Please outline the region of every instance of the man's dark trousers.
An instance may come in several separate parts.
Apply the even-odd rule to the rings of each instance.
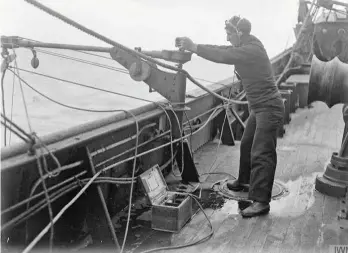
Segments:
[[[239,177],[238,179],[240,183],[249,184],[250,182],[249,195],[249,199],[255,201],[269,203],[271,199],[272,190],[277,162],[277,155],[276,151],[278,131],[283,122],[284,112],[284,107],[272,108],[266,108],[261,111],[254,112],[256,111],[251,110],[246,125],[241,142],[240,151],[240,158]]]

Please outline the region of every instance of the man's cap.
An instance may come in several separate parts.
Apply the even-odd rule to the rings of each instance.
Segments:
[[[250,34],[251,30],[251,25],[250,21],[244,18],[240,18],[239,16],[233,16],[230,20],[226,20],[225,23],[225,29],[231,31],[231,32],[235,32],[236,30],[243,33],[244,34]]]

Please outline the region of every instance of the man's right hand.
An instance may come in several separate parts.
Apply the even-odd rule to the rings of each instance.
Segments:
[[[175,46],[180,48],[181,49],[196,53],[197,51],[197,46],[190,38],[186,37],[177,37],[175,41]]]

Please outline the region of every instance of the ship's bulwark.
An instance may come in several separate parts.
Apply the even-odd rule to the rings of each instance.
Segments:
[[[84,163],[55,177],[49,180],[48,188],[88,168],[89,164],[86,158],[86,145],[94,155],[93,162],[95,166],[108,157],[119,154],[134,145],[134,138],[129,142],[117,145],[111,148],[117,142],[135,135],[134,119],[129,118],[118,122],[110,121],[104,121],[104,125],[84,133],[82,129],[76,129],[82,133],[69,136],[69,132],[61,132],[52,137],[42,138],[50,150],[55,150],[55,154],[63,166],[79,161]],[[106,223],[100,206],[98,198],[93,193],[93,188],[72,207],[56,225],[56,244],[77,240],[85,230],[86,226],[93,229],[94,244],[99,243],[107,244],[108,232]],[[2,160],[2,208],[4,209],[27,197],[38,177],[35,158],[27,156],[25,144],[20,155],[17,151],[22,150],[15,147],[10,153],[16,156]],[[208,110],[221,104],[215,98],[200,91],[192,93],[193,97],[186,99],[191,110],[187,112],[187,117],[192,118],[199,116],[200,122],[207,120],[211,112]],[[117,187],[105,185],[103,189],[111,215],[114,215],[126,205],[128,200],[127,196],[129,192],[128,186]],[[198,149],[216,135],[216,127],[222,124],[213,120],[201,131],[190,139],[193,151]],[[144,170],[156,163],[163,164],[170,158],[170,149],[168,145],[167,148],[143,157],[140,161],[140,167]],[[49,221],[46,210],[42,210],[28,222],[29,234],[27,235],[29,242]],[[3,232],[4,245],[25,245],[25,223],[21,223],[16,229],[12,229],[10,234]],[[161,124],[159,116],[166,118],[162,111],[154,105],[151,111],[140,111],[139,117],[140,129],[152,123]],[[128,174],[132,166],[131,159],[129,163],[121,164],[115,169],[103,174],[103,176],[119,177]],[[53,204],[53,208],[56,214],[78,189]],[[141,142],[156,135],[152,127],[147,127],[142,133]],[[215,84],[210,86],[210,89],[228,94],[229,86]],[[139,152],[161,145],[165,140],[160,138],[157,142],[151,143],[139,149]],[[25,206],[17,211],[3,216],[3,225],[11,218],[25,210]],[[48,168],[53,168],[57,166],[48,154]],[[235,119],[231,126],[235,134],[240,136]],[[130,153],[117,157],[111,164],[132,155],[131,151]],[[274,67],[281,63],[283,57],[277,57],[273,62]],[[73,181],[77,186],[85,176]],[[247,114],[242,110],[240,115],[244,121]],[[30,207],[37,205],[37,199],[30,203]],[[285,58],[291,50],[287,50],[282,54]],[[228,79],[225,84],[231,83],[232,79]],[[76,231],[76,235],[68,233]],[[81,219],[76,219],[76,213]],[[1,152],[3,156],[7,152]],[[38,187],[37,192],[42,188]],[[169,128],[167,123],[165,128]],[[189,125],[185,125],[188,130]],[[18,176],[13,177],[13,173]]]

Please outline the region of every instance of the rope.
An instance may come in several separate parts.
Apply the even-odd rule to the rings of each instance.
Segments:
[[[26,252],[33,248],[43,235],[47,232],[49,228],[53,226],[54,222],[56,222],[66,209],[78,198],[81,193],[83,189],[75,196],[75,198],[70,201],[51,221],[51,223],[47,225],[45,229],[34,239],[24,251]],[[198,86],[224,101],[229,101],[233,102],[233,100],[229,100],[211,91],[200,84],[189,75],[186,71],[172,67],[172,66],[155,61],[152,58],[143,56],[143,58],[150,60],[153,62],[161,63],[158,65],[165,67],[171,67],[168,69],[176,70],[185,73],[192,82]],[[126,241],[129,224],[130,213],[131,209],[132,198],[133,186],[133,182],[132,180],[130,198],[129,204],[130,202],[128,214],[127,226],[123,243],[121,251],[122,252]],[[134,177],[135,169],[136,166],[137,148],[136,148],[134,157],[134,161],[133,165],[132,178]],[[17,63],[16,64],[18,74],[17,77],[38,93],[42,95],[46,98],[48,97],[39,92],[34,89],[29,85],[24,80],[19,77],[19,73]],[[81,109],[83,108],[72,107],[64,105],[58,102],[60,105],[68,107],[72,109]],[[84,188],[87,190],[88,184],[92,183],[93,177],[87,184]],[[244,104],[248,102],[235,101],[238,103]],[[137,134],[136,146],[138,145],[138,136]],[[28,122],[30,127],[28,112],[27,114]],[[137,132],[139,130],[137,122],[136,120]],[[182,144],[183,137],[182,134],[180,139]],[[96,173],[94,177],[96,178],[100,173]],[[23,96],[23,100],[25,101],[24,97],[24,93],[22,92]],[[180,129],[180,123],[179,125],[180,130],[182,130],[182,125]],[[27,1],[32,3],[36,1],[34,1]],[[84,109],[85,110],[92,111],[93,110]],[[132,115],[135,119],[136,121],[135,115]],[[177,117],[175,113],[173,114]],[[171,146],[173,143],[171,141]],[[58,101],[53,101],[56,102]],[[119,111],[121,110],[116,110]],[[100,112],[102,111],[97,111]],[[178,122],[179,124],[179,119]]]
[[[129,73],[126,69],[118,68],[109,65],[97,63],[97,62],[88,61],[80,58],[77,58],[53,52],[47,50],[37,49],[36,47],[35,51],[43,53],[49,55],[71,60],[103,68],[116,71],[125,74],[129,74]],[[101,55],[74,49],[68,49],[75,52],[76,52],[98,57],[109,60],[115,62],[115,60],[109,57],[106,57]],[[218,82],[196,77],[192,77],[198,80],[199,80],[212,84],[216,84],[221,85],[226,87],[228,85]],[[42,43],[42,42],[35,40],[23,37],[19,37],[17,38],[28,40],[30,41]],[[21,45],[13,44],[19,47]]]
[[[108,65],[97,63],[73,57],[68,56],[63,54],[54,53],[46,50],[38,49],[34,49],[38,52],[44,53],[45,54],[54,56],[62,58],[67,59],[78,62],[83,63],[89,65],[96,66],[102,68],[111,70],[125,74],[128,74],[128,71],[124,69],[118,68]]]
[[[19,79],[21,81],[25,84],[30,88],[42,96],[51,101],[64,107],[66,107],[72,109],[81,111],[94,112],[118,112],[122,111],[125,112],[125,110],[118,109],[114,110],[98,110],[81,108],[64,104],[53,99],[47,96],[34,88],[30,85],[23,79],[13,71],[10,68],[9,70],[16,75]],[[174,117],[176,118],[181,136],[182,136],[182,127],[178,118],[178,117],[171,107],[168,108],[173,112]],[[169,116],[164,107],[163,106],[156,102],[155,103],[160,107],[161,107],[169,119],[170,127],[172,129],[171,121]],[[182,163],[183,169],[182,167],[182,171],[180,174],[175,176],[181,176],[184,170],[184,164]],[[183,138],[181,138],[181,147],[183,151]],[[171,145],[171,153],[173,156],[173,149]],[[108,92],[107,90],[103,90],[103,91]],[[171,136],[171,141],[172,139],[172,134]],[[183,157],[183,153],[182,151],[182,155]],[[172,141],[171,144],[172,146]]]
[[[13,131],[15,130],[22,134],[24,136],[28,139],[26,142],[29,142],[33,140],[33,137],[29,134],[27,133],[20,127],[11,120],[8,118],[3,114],[1,114],[2,119],[3,117],[4,123],[5,124],[9,124],[12,126],[8,128]],[[12,128],[13,126],[13,130]]]
[[[149,100],[121,93],[108,90],[91,86],[77,82],[71,81],[69,80],[56,77],[40,73],[31,71],[29,70],[19,68],[19,70],[24,72],[31,73],[31,74],[45,77],[51,79],[68,83],[83,87],[95,90],[102,91],[108,93],[122,96],[146,102],[154,103],[154,101]],[[11,66],[10,68],[12,68]]]
[[[2,100],[2,111],[3,115],[6,115],[5,105],[5,101],[4,86],[4,79],[6,71],[6,69],[5,69],[2,74],[1,81]],[[4,132],[4,144],[6,147],[7,143],[7,134],[6,119],[4,121],[4,127],[5,125]]]
[[[9,71],[11,71],[17,76],[19,80],[20,80],[30,88],[34,91],[52,102],[53,102],[62,106],[65,107],[76,110],[88,112],[99,112],[103,113],[118,112],[123,111],[123,112],[125,111],[121,109],[107,110],[102,110],[88,109],[72,106],[64,104],[53,99],[47,96],[36,89],[30,85],[23,79],[13,71],[11,70]]]
[[[48,205],[44,203],[46,202],[44,199],[32,206],[27,210],[14,218],[10,221],[2,225],[1,230],[1,231],[6,230],[13,227],[13,226],[18,225],[25,221],[26,221],[34,215],[36,214]],[[82,180],[77,179],[76,176],[72,179],[78,180],[61,188],[55,192],[51,195],[50,194],[51,202],[52,203],[56,201],[56,200],[74,190],[79,187],[82,188],[81,185],[88,182],[91,178],[87,178]],[[131,184],[131,182],[129,181],[123,181],[107,179],[104,179],[104,177],[101,177],[97,179],[92,182],[97,184],[101,182],[111,182],[115,184]],[[44,192],[40,193],[44,194]]]
[[[19,207],[20,207],[25,204],[36,199],[44,194],[44,192],[41,192],[34,195],[33,195],[26,199],[20,202],[19,202],[12,206],[2,211],[1,210],[1,215],[3,215],[9,212],[14,210]],[[79,177],[87,173],[87,171],[82,171],[82,172],[59,183],[50,188],[48,188],[48,192],[49,192],[73,180],[77,177]]]
[[[42,184],[45,195],[46,200],[48,208],[49,215],[51,224],[51,227],[50,232],[51,230],[49,241],[49,251],[50,253],[52,252],[54,233],[53,218],[53,214],[52,210],[51,201],[48,193],[46,183],[44,178],[43,180],[43,173],[40,160],[38,155],[35,152],[36,162],[37,160],[37,165],[40,177],[42,179],[42,180]],[[47,163],[45,163],[45,167],[47,167]]]
[[[20,132],[16,132],[18,131],[14,129],[10,129],[10,127],[7,123],[8,122],[1,121],[1,123],[5,128],[9,128],[10,130],[10,134],[12,131],[14,134],[25,142],[28,143],[30,143],[30,140],[25,138]]]
[[[29,116],[27,105],[23,89],[23,87],[20,76],[19,75],[17,60],[17,56],[15,51],[13,48],[14,55],[16,56],[15,59],[15,65],[18,74],[16,74],[12,71],[9,69],[10,71],[16,75],[19,79],[20,86],[22,99],[24,105],[25,111],[26,116],[28,125],[30,132],[33,132],[32,129]]]
[[[185,74],[190,81],[202,89],[216,97],[224,101],[228,102],[229,100],[222,96],[210,90],[201,84],[197,81],[185,70],[181,68],[174,67],[170,65],[161,62],[143,54],[135,50],[131,49],[96,32],[88,28],[83,26],[63,15],[57,12],[34,0],[24,0],[31,4],[52,16],[53,16],[74,27],[106,43],[123,50],[127,52],[136,57],[138,57],[142,60],[144,59],[156,64],[165,68]],[[248,104],[248,101],[242,101],[230,99],[231,102],[237,104]]]
[[[54,224],[64,213],[70,206],[74,204],[77,200],[87,189],[93,182],[104,170],[101,170],[95,174],[82,189],[77,193],[75,197],[68,202],[52,220],[52,222],[47,225],[34,239],[24,250],[23,253],[28,253],[40,240],[48,231]],[[126,240],[128,231],[130,216],[131,206],[134,182],[132,179],[131,185],[129,203],[130,203],[130,207],[128,213],[127,226],[126,230],[123,244],[121,249],[121,253],[122,253],[125,241]],[[132,178],[133,178],[135,173],[136,167],[136,159],[138,154],[138,150],[136,147],[134,158],[132,174]],[[134,114],[128,111],[124,110],[120,110],[128,113],[134,118],[136,126],[137,134],[139,130],[139,126],[138,121]],[[137,137],[136,142],[136,146],[137,148],[139,138]]]
[[[61,170],[60,171],[61,165],[58,159],[48,148],[42,141],[39,136],[35,133],[32,134],[36,137],[36,139],[40,145],[42,147],[46,150],[51,157],[53,159],[57,166],[56,170],[55,168],[56,173],[54,173],[50,171],[47,169],[46,172],[47,173],[48,173],[50,177],[55,177],[59,175]],[[46,161],[45,157],[44,156],[44,161]],[[46,167],[47,168],[47,165]]]
[[[290,58],[287,63],[287,64],[283,70],[283,71],[279,78],[277,79],[276,84],[277,88],[279,86],[280,82],[284,77],[292,62],[295,56],[295,53],[294,53],[298,46],[301,40],[301,36],[304,30],[306,24],[310,16],[310,14],[314,6],[316,1],[313,1],[309,10],[305,18],[298,34],[298,39],[293,47]]]
[[[13,111],[14,99],[15,83],[15,75],[13,75],[12,91],[11,102],[11,112],[10,116],[11,114],[10,118],[12,121],[13,117]],[[9,140],[9,146],[11,143],[11,133],[10,131]]]

